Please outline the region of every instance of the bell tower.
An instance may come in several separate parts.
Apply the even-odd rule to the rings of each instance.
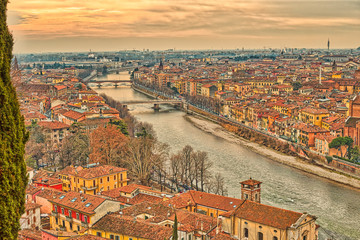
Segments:
[[[259,203],[261,202],[261,184],[262,182],[255,180],[250,177],[251,178],[245,181],[241,182],[240,181],[241,187],[241,199],[244,200],[248,200],[253,201]]]

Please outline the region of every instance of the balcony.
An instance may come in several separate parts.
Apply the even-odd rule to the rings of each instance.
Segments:
[[[88,223],[85,222],[81,222],[81,226],[85,228],[88,228]]]
[[[58,217],[59,213],[58,215],[58,212],[56,212],[52,211],[51,214],[52,216],[57,217]]]
[[[71,222],[73,222],[73,218],[68,216],[64,217],[66,218],[66,221]]]
[[[85,186],[81,186],[82,189],[86,191],[89,191],[94,190],[98,188],[98,185],[94,185],[96,186],[87,187]]]
[[[66,231],[66,227],[62,226],[59,226],[60,231]]]

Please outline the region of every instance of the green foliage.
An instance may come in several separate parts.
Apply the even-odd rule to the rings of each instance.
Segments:
[[[178,240],[178,223],[177,216],[175,213],[175,218],[173,228],[173,233],[172,240]]]
[[[12,55],[13,39],[7,27],[6,20],[6,14],[7,0],[1,0],[0,3],[0,187],[0,233],[1,239],[17,239],[18,233],[20,227],[19,220],[25,209],[25,190],[27,183],[27,173],[24,158],[24,148],[28,135],[25,129],[24,120],[20,113],[19,106],[15,90],[11,83],[10,74],[10,70]]]
[[[351,151],[353,143],[353,139],[350,137],[338,137],[334,139],[333,140],[330,144],[329,142],[329,148],[333,148],[340,149],[342,145],[343,146],[347,146],[347,153],[349,160],[351,157]]]
[[[112,124],[116,126],[117,126],[117,127],[125,136],[129,136],[128,128],[126,123],[124,122],[126,121],[120,120],[110,120],[110,124]]]
[[[333,159],[331,156],[327,156],[325,157],[329,165],[332,161]]]
[[[293,86],[293,90],[295,90],[295,91],[301,88],[302,86],[301,82],[297,82],[299,81],[295,82],[292,82],[291,85]]]
[[[355,163],[360,163],[360,151],[358,146],[355,146],[355,147],[351,149],[351,159],[349,159]]]

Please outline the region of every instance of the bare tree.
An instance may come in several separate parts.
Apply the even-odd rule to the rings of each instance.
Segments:
[[[220,173],[216,174],[209,182],[208,188],[208,192],[214,193],[214,194],[226,196],[227,194],[227,190],[224,185],[224,179],[221,175]]]
[[[207,152],[202,151],[198,151],[192,154],[192,155],[195,172],[195,183],[196,189],[201,190],[199,191],[204,191],[204,187],[210,176],[209,170],[212,166],[212,164],[209,160]]]
[[[169,145],[158,142],[151,134],[148,134],[146,130],[142,129],[143,130],[138,137],[130,140],[127,145],[126,154],[126,164],[132,176],[136,178],[142,184],[148,185],[150,181],[152,172],[155,170],[159,172],[163,171],[163,167],[168,155]]]

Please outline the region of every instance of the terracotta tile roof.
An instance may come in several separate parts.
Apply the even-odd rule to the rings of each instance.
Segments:
[[[85,194],[76,192],[67,192],[56,198],[50,199],[48,200],[51,202],[58,205],[73,209],[75,209],[78,211],[90,214],[94,214],[95,212],[94,210],[99,206],[106,200],[103,198],[92,195]]]
[[[53,188],[44,187],[40,188],[39,192],[36,196],[36,197],[40,197],[45,199],[50,200],[61,196],[64,192],[55,189]]]
[[[57,237],[61,237],[63,240],[63,237],[67,237],[78,236],[78,234],[74,232],[57,231],[55,230],[45,229],[41,229],[41,231],[46,233],[52,236]]]
[[[77,172],[76,176],[79,177],[87,179],[90,179],[99,177],[104,176],[111,174],[123,172],[128,170],[127,169],[113,166],[107,165],[102,165],[98,166],[89,168],[85,168]]]
[[[274,207],[254,202],[246,200],[233,211],[231,215],[235,214],[236,217],[254,222],[268,226],[280,229],[285,229],[296,223],[297,221],[303,214],[301,213]]]
[[[240,182],[242,184],[253,186],[259,184],[263,183],[262,182],[255,180],[250,178],[250,179]]]
[[[32,229],[23,229],[18,232],[18,239],[21,240],[26,240],[24,239],[30,240],[28,239],[35,240],[42,240],[42,235],[41,231]]]
[[[65,239],[68,240],[105,240],[106,238],[101,237],[92,235],[84,234],[86,235],[77,236]]]
[[[54,88],[55,86],[56,90],[59,90],[57,91],[67,88],[66,86],[62,85],[55,85]]]
[[[73,166],[68,166],[66,167],[60,171],[59,170],[58,174],[65,175],[70,175],[68,174],[75,175],[77,173],[77,169]],[[82,167],[81,168],[82,170]]]
[[[172,228],[157,225],[145,222],[146,221],[137,220],[132,217],[122,216],[118,213],[114,213],[112,214],[106,215],[94,224],[91,228],[96,230],[100,230],[133,237],[146,239],[153,240],[166,239],[170,239],[172,235]]]
[[[137,195],[131,198],[129,198],[121,196],[116,198],[115,200],[127,205],[133,205],[145,202],[152,203],[158,203],[163,201],[163,198],[155,196],[153,196],[141,193],[138,193]]]
[[[26,203],[25,206],[25,211],[34,209],[39,208],[43,205],[41,205],[36,203]]]
[[[75,111],[69,110],[71,111],[68,111],[62,114],[64,116],[70,119],[72,119],[76,120],[81,118],[85,115],[82,113],[80,113]]]
[[[45,128],[54,130],[63,129],[69,128],[70,126],[64,123],[57,121],[39,121],[41,122],[36,123],[40,126]]]
[[[176,208],[183,208],[189,205],[195,206],[196,205],[200,205],[213,208],[213,209],[217,209],[225,211],[229,211],[234,209],[234,206],[239,206],[244,200],[228,197],[222,196],[214,194],[203,192],[191,190],[174,197],[164,203],[172,204],[171,205]]]
[[[229,234],[223,232],[219,232],[221,233],[216,234],[214,238],[211,239],[214,240],[237,240],[237,238],[234,238],[229,235]]]
[[[33,180],[33,183],[36,184],[41,184],[50,186],[62,184],[62,181],[60,179],[51,177],[44,177],[42,178],[38,178]]]

